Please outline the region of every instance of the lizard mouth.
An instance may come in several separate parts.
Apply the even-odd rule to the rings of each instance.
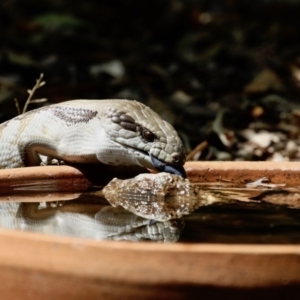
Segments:
[[[181,176],[184,178],[188,178],[187,177],[185,170],[182,166],[177,166],[171,165],[161,161],[155,157],[150,154],[149,154],[154,167],[159,171],[161,172],[165,172]]]
[[[179,166],[168,164],[160,160],[149,153],[145,151],[136,149],[136,148],[126,145],[126,147],[128,147],[132,149],[141,153],[142,153],[142,155],[150,157],[152,164],[155,169],[160,172],[164,172],[180,176],[184,178],[188,178],[187,177],[184,167],[183,169],[183,166]]]

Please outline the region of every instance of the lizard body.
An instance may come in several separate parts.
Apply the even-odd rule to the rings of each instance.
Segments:
[[[130,100],[73,100],[36,109],[14,118],[0,125],[0,168],[11,168],[40,165],[42,156],[62,160],[68,163],[102,163],[112,165],[136,165],[168,172],[185,176],[183,166],[185,159],[184,147],[174,128],[148,107],[139,102]]]
[[[42,158],[63,160],[67,163],[82,163],[118,165],[136,165],[186,176],[183,167],[185,159],[184,149],[182,143],[173,127],[148,107],[136,101],[124,100],[73,100],[36,109],[14,118],[0,125],[0,169],[40,165]],[[97,238],[111,236],[109,230],[111,226],[103,218],[98,220],[97,216],[73,213],[61,212],[59,208],[53,213],[44,217],[39,217],[34,210],[28,217],[24,208],[35,208],[35,204],[5,203],[0,203],[0,227],[81,236]],[[118,233],[123,228],[130,227],[128,222],[133,218],[130,214],[118,222]],[[162,223],[162,234],[169,233],[169,227],[165,228],[165,223]],[[133,224],[133,233],[130,238],[136,238],[141,233],[135,233]],[[48,208],[44,209],[49,212]]]

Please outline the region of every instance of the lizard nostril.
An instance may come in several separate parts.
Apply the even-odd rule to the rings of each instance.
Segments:
[[[170,155],[172,156],[174,162],[179,162],[180,157],[178,153],[174,153]]]

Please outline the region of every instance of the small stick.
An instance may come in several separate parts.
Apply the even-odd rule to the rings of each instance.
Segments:
[[[44,75],[45,74],[41,73],[39,78],[36,80],[36,84],[34,86],[31,90],[29,88],[27,91],[29,95],[27,99],[23,108],[22,114],[23,112],[24,114],[27,110],[29,104],[32,103],[39,103],[47,101],[47,99],[45,98],[32,100],[32,98],[36,90],[40,88],[46,84],[46,82],[44,81],[42,81]]]
[[[187,161],[192,161],[194,156],[198,153],[203,151],[208,145],[207,141],[204,141],[199,144],[187,155],[186,160]]]

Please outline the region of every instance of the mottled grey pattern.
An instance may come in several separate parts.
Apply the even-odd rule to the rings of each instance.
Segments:
[[[80,123],[87,123],[97,115],[97,111],[88,109],[80,108],[57,106],[48,106],[50,107],[45,107],[44,110],[46,110],[50,111],[57,117],[65,121],[68,125]]]
[[[36,114],[36,113],[48,111],[60,119],[64,121],[69,125],[80,123],[87,123],[97,115],[97,111],[95,110],[81,108],[65,106],[59,106],[51,105],[32,110],[27,112],[16,117],[15,120],[22,120],[26,118],[30,115]]]

